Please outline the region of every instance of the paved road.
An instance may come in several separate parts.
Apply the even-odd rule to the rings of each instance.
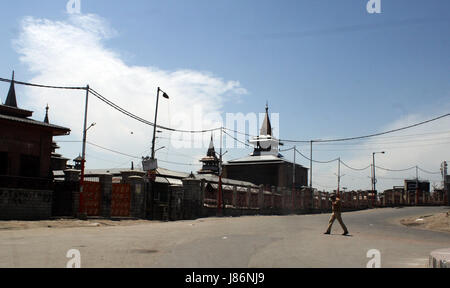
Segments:
[[[132,226],[48,229],[44,228],[25,230],[0,231],[0,267],[49,267],[64,268],[67,262],[66,254],[69,249],[78,249],[81,253],[81,267],[149,267],[224,268],[258,268],[349,267],[364,268],[369,260],[366,256],[368,249],[378,249],[381,253],[382,267],[404,267],[409,268],[426,267],[429,253],[435,249],[450,248],[450,233],[436,232],[408,228],[398,224],[398,219],[411,216],[422,216],[450,210],[448,208],[430,207],[415,207],[398,209],[382,209],[345,213],[343,217],[352,235],[348,237],[341,236],[340,225],[335,226],[331,237],[322,234],[326,228],[329,215],[275,216],[267,216],[232,218],[214,218],[166,223],[154,223]]]

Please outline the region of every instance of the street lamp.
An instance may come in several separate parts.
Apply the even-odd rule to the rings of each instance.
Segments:
[[[372,153],[373,159],[373,175],[372,182],[373,192],[372,190],[373,196],[373,204],[375,200],[376,183],[377,183],[376,177],[376,173],[375,156],[377,154],[386,154],[386,152],[384,151],[380,152],[374,152]]]
[[[86,132],[91,128],[97,125],[95,124],[97,123],[92,123],[86,130]]]
[[[157,151],[158,153],[158,151],[166,148],[165,146],[164,146],[162,147],[161,147],[155,150],[155,155]]]
[[[161,90],[160,87],[158,87],[157,92],[156,109],[155,113],[154,130],[152,144],[152,155],[151,159],[154,160],[155,160],[155,146],[157,127],[157,119],[159,102],[159,98],[160,92],[163,92],[163,97],[167,99],[169,99],[169,98],[168,94]]]

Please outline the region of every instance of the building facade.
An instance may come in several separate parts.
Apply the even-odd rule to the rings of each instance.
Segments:
[[[266,105],[266,115],[259,136],[253,138],[250,142],[254,147],[253,153],[246,157],[230,161],[223,165],[223,177],[237,180],[250,182],[258,185],[282,187],[293,187],[300,188],[308,185],[308,169],[299,164],[295,164],[287,160],[279,152],[279,140],[272,136],[272,128],[269,116],[269,109]]]
[[[51,161],[52,155],[56,148],[53,142],[53,137],[67,135],[70,133],[70,129],[54,125],[48,123],[48,113],[44,122],[29,119],[34,112],[18,108],[14,84],[12,80],[5,104],[0,105],[0,174],[2,178],[2,185],[6,182],[21,178],[52,179]],[[20,184],[24,182],[18,180],[16,184]],[[52,156],[60,156],[56,154]]]
[[[430,198],[431,198],[430,189],[430,182],[428,181],[420,181],[416,179],[414,180],[405,180],[405,190],[407,202],[408,204],[419,205],[425,203],[427,203]]]
[[[52,202],[54,197],[53,188],[54,187],[52,169],[56,165],[63,165],[64,159],[55,152],[57,148],[53,141],[53,137],[66,135],[70,134],[70,129],[50,124],[48,120],[48,112],[43,122],[31,119],[33,112],[18,107],[15,90],[14,75],[4,104],[0,105],[0,220],[30,220],[49,219],[52,214]]]

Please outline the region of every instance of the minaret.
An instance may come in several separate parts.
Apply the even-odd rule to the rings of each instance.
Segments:
[[[269,107],[267,102],[266,107],[266,112],[264,121],[260,131],[260,135],[263,136],[272,136],[272,128],[269,116]]]
[[[46,113],[45,117],[44,122],[45,123],[49,124],[49,119],[48,114],[49,108],[48,103],[46,107],[45,110],[46,108]]]
[[[255,137],[251,140],[249,142],[255,146],[254,152],[250,156],[266,156],[270,155],[280,157],[279,150],[279,140],[272,136],[272,128],[269,115],[269,107],[267,102],[266,107],[266,111],[265,118],[262,125],[259,136]]]
[[[10,87],[5,104],[7,106],[18,108],[17,103],[15,89],[14,81],[15,75],[14,71],[13,71],[11,84]]]
[[[211,135],[211,140],[207,153],[206,157],[205,157],[200,160],[203,164],[202,170],[198,171],[198,174],[213,174],[218,175],[219,171],[219,164],[220,160],[219,160],[215,151],[214,143],[213,139],[213,135]]]

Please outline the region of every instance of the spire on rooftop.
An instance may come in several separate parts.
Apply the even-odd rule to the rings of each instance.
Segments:
[[[264,121],[262,127],[260,131],[260,135],[265,135],[272,136],[272,129],[270,120],[269,115],[269,106],[267,102],[266,107],[266,113]]]
[[[213,135],[211,135],[211,140],[207,154],[207,156],[214,157],[216,157],[215,149],[214,144]]]
[[[45,123],[49,124],[49,119],[48,115],[49,107],[47,103],[46,109],[46,113],[44,121]]]
[[[10,87],[5,104],[7,106],[18,108],[17,107],[16,95],[15,90],[14,80],[15,74],[14,76],[14,71],[13,71],[11,84]]]
[[[214,138],[212,134],[211,136],[211,140],[208,151],[206,156],[199,161],[203,163],[203,165],[202,169],[197,173],[199,174],[213,174],[218,175],[219,169],[219,163],[220,161],[216,154],[214,144]]]

